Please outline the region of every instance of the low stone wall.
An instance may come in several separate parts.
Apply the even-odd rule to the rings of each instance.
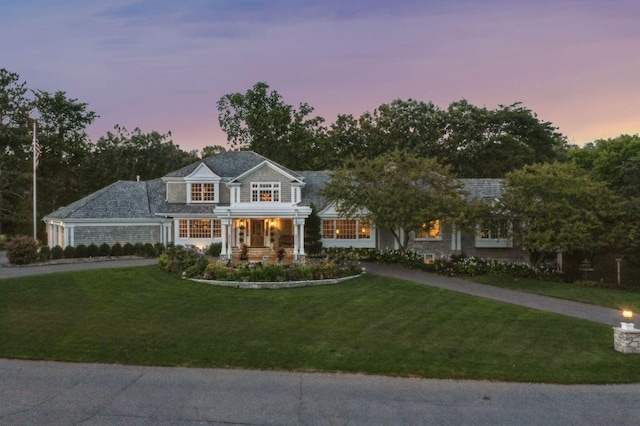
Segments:
[[[625,330],[620,327],[614,327],[614,346],[615,350],[624,353],[629,353],[640,354],[640,329]]]
[[[272,282],[256,282],[234,281],[221,281],[197,279],[188,279],[197,282],[220,286],[248,289],[282,289],[289,288],[313,286],[337,284],[360,276],[359,274],[354,276],[346,277],[335,279],[316,280],[306,281],[294,281]]]

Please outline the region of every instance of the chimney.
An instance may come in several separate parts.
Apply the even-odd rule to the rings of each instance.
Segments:
[[[139,182],[140,181],[140,177],[138,174],[136,177],[136,181]]]

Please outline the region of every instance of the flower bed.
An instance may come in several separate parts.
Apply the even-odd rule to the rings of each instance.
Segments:
[[[304,264],[278,265],[257,263],[235,265],[228,263],[221,263],[206,257],[202,253],[187,247],[177,246],[169,249],[158,258],[159,266],[168,272],[178,274],[186,278],[224,282],[248,283],[267,282],[281,283],[286,282],[304,282],[322,280],[334,280],[359,275],[361,271],[356,262],[336,262],[325,260],[315,263]]]

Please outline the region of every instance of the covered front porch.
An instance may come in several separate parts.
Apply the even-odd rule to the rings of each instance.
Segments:
[[[221,208],[216,208],[215,213],[220,218],[222,247],[220,256],[221,260],[239,261],[242,253],[242,247],[246,246],[246,253],[250,261],[261,261],[277,259],[277,250],[284,249],[284,255],[294,261],[302,260],[305,256],[304,245],[304,233],[305,220],[310,213],[310,208],[306,207],[284,208],[278,206],[279,208],[264,209],[248,208],[243,209]]]

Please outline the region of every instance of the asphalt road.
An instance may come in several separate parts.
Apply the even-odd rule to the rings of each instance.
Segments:
[[[578,386],[414,379],[353,375],[208,369],[168,368],[7,360],[0,360],[0,425],[347,425],[601,425],[638,424],[640,416],[640,385]]]

